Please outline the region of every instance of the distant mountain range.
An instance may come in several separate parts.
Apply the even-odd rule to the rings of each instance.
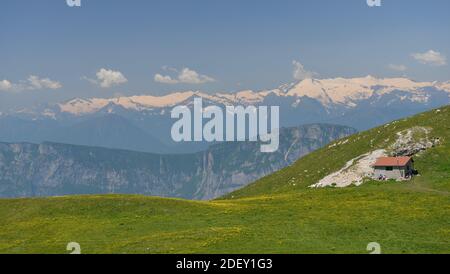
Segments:
[[[83,99],[79,98],[55,105],[42,106],[30,109],[0,114],[0,141],[9,142],[24,142],[41,143],[47,141],[92,146],[97,146],[160,153],[184,153],[197,152],[205,149],[211,144],[203,143],[174,143],[170,137],[170,130],[174,121],[170,118],[170,112],[173,107],[181,104],[192,106],[193,98],[202,97],[205,105],[257,105],[280,105],[281,127],[293,127],[301,124],[320,123],[340,124],[363,130],[450,103],[450,82],[416,82],[406,78],[395,78],[379,79],[368,76],[361,78],[308,79],[271,90],[208,94],[198,91],[177,92],[164,96],[135,96],[104,99],[100,98]]]
[[[275,153],[260,153],[260,144],[247,142],[239,143],[225,143],[214,145],[205,151],[191,154],[183,154],[163,155],[148,153],[51,143],[36,144],[20,143],[0,143],[0,197],[33,197],[81,194],[107,194],[111,193],[136,194],[194,199],[212,199],[240,188],[256,180],[291,164],[299,158],[335,140],[353,134],[356,130],[343,126],[317,124],[283,129],[280,133],[280,149]],[[111,121],[121,123],[120,119]]]

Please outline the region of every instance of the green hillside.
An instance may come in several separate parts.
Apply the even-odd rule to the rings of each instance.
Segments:
[[[450,253],[450,107],[446,107],[355,135],[310,154],[289,167],[219,200],[203,202],[133,196],[83,196],[42,199],[24,199],[0,200],[0,253],[66,253],[67,242],[79,242],[83,253],[368,253],[366,249],[368,242],[379,242],[383,253]],[[329,174],[342,168],[346,162],[358,156],[379,148],[387,148],[395,141],[397,133],[418,126],[432,128],[431,134],[436,138],[440,138],[441,144],[415,156],[415,165],[421,175],[408,182],[380,182],[368,181],[359,187],[311,189],[307,188]]]

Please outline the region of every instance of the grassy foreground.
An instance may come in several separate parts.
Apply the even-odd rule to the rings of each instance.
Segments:
[[[83,253],[368,253],[366,249],[368,242],[379,242],[383,253],[450,253],[450,107],[446,107],[352,136],[345,144],[330,146],[312,153],[291,166],[257,182],[220,200],[203,202],[135,196],[110,195],[104,196],[81,196],[34,199],[12,199],[0,200],[0,253],[68,253],[65,246],[70,242],[79,242]],[[339,169],[349,160],[362,154],[378,148],[385,148],[394,141],[396,133],[414,126],[433,127],[432,136],[441,138],[442,144],[416,157],[416,168],[422,173],[412,181],[403,183],[387,182],[368,182],[360,187],[313,189],[307,187],[330,173]]]

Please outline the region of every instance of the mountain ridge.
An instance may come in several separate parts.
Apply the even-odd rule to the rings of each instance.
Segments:
[[[180,104],[192,108],[194,98],[201,97],[205,108],[212,105],[223,107],[229,105],[280,106],[280,127],[294,127],[301,124],[322,123],[345,125],[360,130],[364,130],[435,108],[450,104],[450,82],[416,82],[406,78],[386,78],[378,79],[371,76],[357,78],[306,79],[295,84],[285,85],[273,90],[254,91],[248,90],[231,94],[223,93],[209,94],[198,91],[179,92],[160,97],[156,96],[135,96],[106,99],[77,99],[61,104],[38,107],[34,109],[0,115],[0,141],[11,142],[25,141],[33,143],[41,143],[46,141],[63,142],[70,139],[70,143],[78,145],[98,145],[101,140],[111,148],[130,149],[125,140],[130,139],[137,140],[133,146],[144,152],[161,152],[163,146],[166,153],[191,153],[205,150],[211,144],[206,142],[192,143],[184,142],[180,143],[174,142],[171,137],[171,127],[175,121],[171,117],[172,106]],[[107,119],[110,114],[120,116],[129,124],[125,127],[137,129],[127,134],[118,132],[114,138],[103,135],[104,139],[90,141],[91,131],[78,125],[89,124],[89,120]],[[65,137],[66,133],[74,131],[84,142]],[[106,132],[113,132],[114,124],[108,123],[103,126]],[[155,141],[156,146],[145,140],[145,135]]]
[[[20,143],[0,143],[0,197],[33,197],[63,195],[120,193],[125,194],[141,194],[154,196],[179,197],[190,199],[212,199],[241,187],[259,178],[288,165],[297,159],[333,140],[353,134],[355,130],[347,127],[332,125],[307,125],[282,129],[280,135],[280,149],[275,153],[261,153],[259,148],[260,144],[247,142],[239,143],[223,143],[214,145],[205,151],[189,154],[158,154],[133,151],[71,145],[47,142],[40,144]]]
[[[262,103],[266,97],[272,95],[280,97],[307,97],[318,100],[329,108],[331,104],[340,104],[350,108],[356,106],[355,101],[369,98],[375,94],[388,94],[396,90],[406,91],[413,95],[412,99],[421,102],[428,100],[423,89],[428,88],[434,88],[446,92],[450,98],[450,81],[444,82],[419,82],[406,78],[376,78],[370,75],[365,77],[316,79],[310,78],[276,88],[258,91],[250,90],[239,91],[232,93],[207,93],[200,91],[179,91],[160,96],[146,95],[138,95],[107,98],[76,98],[51,106],[61,112],[77,116],[91,114],[112,105],[120,106],[126,109],[138,111],[142,110],[161,109],[171,107],[185,102],[195,96],[203,98],[219,104],[242,104],[246,105]],[[47,108],[40,114],[52,117],[56,114],[54,109]],[[21,111],[37,114],[32,110],[23,110]]]
[[[378,79],[371,76],[359,78],[310,79],[301,80],[286,90],[280,88],[260,91],[246,90],[228,94],[224,93],[207,94],[200,91],[190,91],[173,93],[165,96],[139,96],[123,97],[108,99],[103,99],[93,98],[86,101],[82,101],[78,98],[63,104],[58,104],[62,111],[78,115],[83,113],[83,107],[72,109],[66,105],[79,103],[87,109],[86,113],[91,113],[104,107],[109,103],[114,103],[122,106],[126,108],[133,108],[138,110],[140,105],[143,108],[159,108],[170,107],[183,102],[194,96],[202,97],[221,104],[235,104],[242,103],[246,105],[254,103],[261,103],[266,96],[272,95],[284,97],[301,97],[305,96],[310,98],[317,99],[325,105],[334,104],[342,104],[352,108],[356,105],[353,101],[370,98],[374,93],[385,94],[390,93],[395,90],[401,90],[410,92],[416,96],[411,99],[422,102],[426,100],[422,93],[422,89],[428,87],[434,87],[449,93],[450,98],[450,88],[448,83],[430,82],[418,82],[405,78],[382,78]]]

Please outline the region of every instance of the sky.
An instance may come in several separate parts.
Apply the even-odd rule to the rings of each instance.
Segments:
[[[371,76],[380,77],[394,77],[405,76],[418,81],[450,81],[449,55],[450,50],[450,0],[381,0],[381,7],[370,7],[365,0],[127,0],[81,0],[81,7],[70,7],[65,0],[2,0],[0,4],[0,112],[34,105],[59,102],[78,97],[107,97],[143,94],[161,95],[176,91],[197,90],[208,92],[232,92],[249,89],[255,90],[270,89],[309,77],[323,78]]]

